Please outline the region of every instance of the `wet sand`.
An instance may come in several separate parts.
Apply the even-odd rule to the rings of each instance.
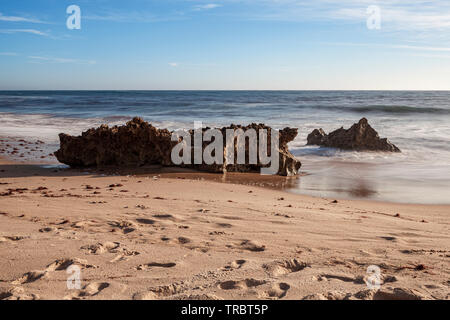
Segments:
[[[93,174],[104,175],[137,175],[148,176],[157,175],[162,177],[184,179],[203,180],[259,186],[305,195],[341,199],[366,200],[399,203],[430,204],[439,204],[450,205],[450,200],[447,194],[450,187],[450,182],[439,173],[448,170],[447,166],[433,165],[433,176],[423,176],[418,180],[421,170],[410,163],[406,167],[388,160],[371,162],[345,160],[332,157],[323,157],[315,160],[305,155],[299,155],[302,162],[301,175],[294,177],[265,176],[255,173],[229,173],[221,175],[178,168],[167,168],[159,166],[148,166],[141,168],[123,168],[119,170],[115,168],[90,169],[85,171]],[[68,167],[58,162],[53,153],[60,147],[56,144],[44,143],[36,139],[24,139],[16,137],[0,137],[0,156],[9,159],[15,163],[43,165],[57,169]],[[407,170],[417,171],[409,177],[397,173]],[[375,153],[378,157],[382,156]]]
[[[441,174],[449,169],[430,162],[430,167],[433,167],[433,175],[424,175],[420,168],[416,168],[413,163],[400,163],[380,160],[372,162],[346,160],[323,157],[319,160],[304,159],[302,169],[308,174],[299,179],[290,187],[288,191],[305,195],[333,197],[340,199],[360,199],[401,203],[428,204],[450,204],[448,193],[450,189],[450,181]],[[411,171],[409,176],[403,173],[407,170]]]

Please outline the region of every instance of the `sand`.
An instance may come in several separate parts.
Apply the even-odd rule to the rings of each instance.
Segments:
[[[450,299],[450,206],[414,205],[362,201],[315,198],[257,186],[228,183],[179,175],[110,175],[72,170],[57,170],[3,160],[0,164],[0,299]],[[369,289],[366,282],[372,279],[366,268],[373,265],[380,267],[380,288]],[[80,270],[81,288],[68,289],[67,282],[75,265]]]

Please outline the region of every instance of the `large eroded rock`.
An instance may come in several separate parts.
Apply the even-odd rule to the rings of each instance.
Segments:
[[[92,167],[111,166],[136,167],[148,165],[174,166],[171,157],[172,149],[179,143],[171,139],[172,133],[166,129],[158,129],[140,118],[135,118],[124,125],[110,128],[106,125],[83,132],[81,136],[76,137],[60,133],[60,149],[54,154],[60,162],[75,167]],[[277,174],[287,176],[296,175],[301,166],[300,162],[289,152],[287,144],[297,136],[297,129],[285,128],[279,132],[279,169]],[[209,172],[258,172],[261,168],[269,166],[260,164],[259,157],[257,164],[248,164],[248,144],[245,145],[246,164],[182,164],[181,166]],[[226,129],[242,129],[244,132],[249,129],[266,129],[268,133],[268,139],[269,143],[268,150],[270,150],[270,142],[271,128],[261,124],[252,124],[246,127],[233,125],[219,129],[223,134],[224,155],[226,152]],[[234,143],[235,157],[237,156],[237,142]],[[193,142],[194,131],[190,130],[190,134]],[[210,143],[203,142],[203,149]],[[191,149],[192,158],[194,153]]]
[[[322,129],[316,129],[307,136],[307,145],[317,145],[327,147],[337,148],[346,150],[367,151],[401,152],[400,149],[390,142],[385,138],[380,138],[378,134],[369,124],[367,118],[362,118],[359,122],[348,129],[341,128],[332,132],[327,135]]]

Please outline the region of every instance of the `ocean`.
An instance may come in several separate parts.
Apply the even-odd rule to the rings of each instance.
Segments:
[[[289,146],[292,153],[303,162],[301,171],[306,174],[290,184],[287,191],[329,198],[365,199],[407,203],[450,204],[450,91],[0,91],[0,136],[29,139],[39,139],[49,144],[54,150],[58,150],[58,133],[79,134],[87,129],[106,123],[110,125],[123,124],[134,116],[139,116],[158,127],[172,130],[194,127],[194,121],[202,121],[205,126],[221,126],[235,124],[264,123],[278,129],[289,126],[299,128],[299,135]],[[314,128],[322,128],[327,132],[343,127],[347,128],[364,116],[382,137],[386,137],[403,151],[399,154],[341,151],[333,149],[305,146],[307,136]]]

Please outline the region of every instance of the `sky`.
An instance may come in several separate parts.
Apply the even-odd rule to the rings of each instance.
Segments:
[[[1,0],[0,5],[0,90],[450,90],[450,1],[446,0],[259,0],[94,0]],[[66,22],[70,15],[66,11],[71,4],[81,9],[81,29],[69,29]]]

